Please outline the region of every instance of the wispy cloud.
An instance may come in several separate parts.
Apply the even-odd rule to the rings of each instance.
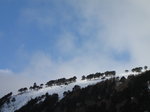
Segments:
[[[65,32],[67,33],[60,34],[60,36],[56,43],[56,48],[58,48],[59,52],[67,55],[71,53],[73,52],[71,51],[75,51],[77,46],[76,44],[76,40],[77,38],[72,34],[70,33],[72,32]]]

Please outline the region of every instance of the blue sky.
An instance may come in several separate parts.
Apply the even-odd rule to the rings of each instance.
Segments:
[[[135,66],[142,66],[150,64],[149,58],[150,56],[149,49],[150,35],[149,31],[150,27],[150,16],[149,0],[124,0],[121,2],[118,0],[110,1],[112,0],[84,0],[86,1],[78,0],[13,0],[1,0],[0,3],[0,86],[0,91],[4,91],[1,95],[11,91],[13,91],[23,86],[29,86],[34,82],[43,83],[49,80],[62,77],[69,77],[75,75],[79,76],[86,75],[90,73],[108,70],[116,70],[122,73],[125,69],[129,69]],[[5,80],[9,81],[11,85],[7,85]]]
[[[23,0],[25,1],[1,1],[0,8],[1,17],[0,21],[1,27],[0,25],[0,30],[2,34],[0,42],[0,44],[1,60],[0,58],[1,65],[0,65],[2,69],[8,68],[16,71],[16,72],[21,70],[28,63],[30,56],[37,52],[43,52],[49,55],[55,60],[56,60],[56,62],[59,57],[66,59],[70,57],[68,56],[64,56],[60,54],[59,49],[56,45],[55,45],[61,36],[61,34],[65,32],[65,30],[70,32],[76,35],[76,45],[80,45],[84,39],[80,39],[80,35],[77,30],[77,24],[78,24],[83,21],[82,18],[78,17],[74,12],[73,8],[66,3],[68,2],[63,2],[59,0],[57,1],[52,0],[50,1],[40,1],[36,2],[33,0],[29,1]],[[25,52],[26,56],[21,56],[20,52]],[[16,63],[15,67],[14,63]]]

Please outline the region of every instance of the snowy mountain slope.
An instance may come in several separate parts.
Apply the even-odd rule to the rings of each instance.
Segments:
[[[42,95],[45,95],[47,93],[51,94],[56,93],[59,95],[59,99],[62,99],[63,97],[63,95],[64,91],[68,91],[68,90],[72,91],[72,89],[75,85],[79,85],[82,88],[86,87],[86,86],[95,84],[102,81],[103,80],[105,80],[110,78],[112,77],[106,77],[105,79],[97,78],[98,79],[88,80],[80,80],[73,83],[71,83],[67,85],[54,86],[50,87],[44,87],[44,88],[37,91],[35,90],[26,92],[22,94],[13,95],[11,98],[10,102],[9,103],[5,103],[2,108],[1,111],[2,112],[15,112],[13,111],[17,110],[27,103],[29,101],[32,99],[33,99]],[[120,77],[124,76],[126,77],[131,74],[134,74],[129,72],[127,73],[125,73],[116,75],[116,77]],[[15,101],[11,101],[14,99],[15,99]]]
[[[102,79],[94,79],[96,80],[91,80],[87,81],[87,80],[82,81],[78,81],[70,84],[68,85],[62,85],[58,86],[46,87],[37,91],[33,90],[35,91],[29,91],[22,94],[20,94],[12,96],[11,101],[10,99],[10,103],[6,103],[4,104],[2,109],[1,112],[13,112],[18,109],[22,107],[24,105],[29,101],[32,99],[45,94],[48,92],[50,94],[57,93],[59,95],[59,99],[62,99],[63,97],[64,90],[65,91],[66,91],[70,90],[70,92],[75,85],[80,85],[81,88],[86,87],[86,86],[96,84],[98,82],[102,81]],[[15,99],[15,100],[13,103],[12,100],[14,97]],[[110,78],[111,77],[107,77],[106,79]]]

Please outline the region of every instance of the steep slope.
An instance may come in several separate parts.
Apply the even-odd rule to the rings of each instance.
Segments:
[[[150,71],[148,71],[141,74],[134,76],[136,75],[129,75],[127,79],[123,77],[121,79],[117,78],[111,78],[108,80],[102,81],[94,85],[91,85],[84,88],[79,88],[81,87],[76,86],[76,90],[75,87],[72,92],[68,92],[64,95],[66,96],[60,100],[58,100],[58,98],[57,94],[49,95],[46,96],[44,101],[42,102],[38,102],[40,98],[39,97],[30,101],[27,105],[24,106],[16,112],[149,112],[150,110],[150,92],[149,88],[150,84]]]
[[[79,85],[82,88],[89,87],[87,86],[98,84],[96,83],[102,82],[115,76],[105,76],[105,78],[99,77],[101,78],[97,78],[86,80],[79,80],[73,83],[71,83],[67,85],[63,84],[64,85],[57,85],[49,87],[45,87],[39,90],[31,90],[21,93],[14,95],[9,95],[9,97],[5,100],[0,101],[1,105],[0,106],[0,112],[13,112],[17,110],[18,110],[24,106],[26,107],[26,105],[32,105],[28,103],[33,103],[33,102],[40,105],[41,104],[47,100],[47,98],[54,98],[50,96],[49,95],[56,94],[54,93],[58,94],[58,100],[60,101],[60,105],[64,98],[65,100],[64,95],[67,97],[66,95],[72,93],[67,91],[72,91],[74,89],[75,85]],[[128,75],[133,74],[132,72],[127,72],[129,73],[125,73],[116,75],[118,81],[123,76],[125,76],[127,79]],[[133,73],[136,75],[137,75],[137,73]],[[66,94],[63,93],[66,92]],[[55,96],[57,95],[53,95]],[[20,111],[22,112],[22,110]],[[46,94],[47,93],[49,94]]]
[[[24,105],[29,101],[30,101],[30,100],[35,98],[46,94],[47,93],[51,94],[56,93],[59,95],[59,99],[62,99],[63,97],[63,95],[64,91],[68,91],[68,90],[72,91],[72,88],[76,85],[80,85],[82,88],[87,86],[89,85],[96,84],[96,83],[101,81],[103,79],[94,79],[96,80],[91,80],[87,81],[87,80],[82,81],[82,80],[72,83],[68,85],[53,86],[51,87],[45,87],[37,91],[36,90],[30,91],[25,92],[25,93],[14,95],[9,99],[11,101],[4,103],[4,104],[1,109],[1,112],[13,112],[18,109],[22,107]],[[110,78],[111,77],[106,77],[106,79]]]

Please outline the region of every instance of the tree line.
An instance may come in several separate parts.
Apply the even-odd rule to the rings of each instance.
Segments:
[[[86,76],[84,75],[82,76],[81,80],[90,80],[98,78],[105,79],[105,77],[114,77],[116,75],[116,71],[107,71],[103,73],[98,72],[94,74],[90,74]],[[47,86],[45,87],[50,87],[56,85],[67,85],[76,81],[77,77],[75,76],[72,77],[67,79],[65,78],[61,78],[54,80],[52,80],[48,81],[45,85]],[[19,93],[23,93],[29,91],[27,90],[38,90],[43,88],[44,84],[40,84],[39,87],[35,82],[32,87],[31,85],[29,88],[29,89],[27,87],[21,88],[18,90]],[[131,69],[132,73],[133,72],[141,73],[143,69],[144,70],[146,71],[148,70],[148,66],[143,66],[145,67],[136,67]],[[129,70],[125,70],[126,73],[130,71]]]
[[[48,81],[45,85],[48,87],[50,87],[56,85],[63,85],[64,84],[65,85],[75,82],[77,78],[76,76],[66,79],[67,78],[61,78],[56,80],[52,80]]]
[[[27,87],[21,88],[17,91],[20,93],[23,93],[29,91],[27,90],[37,90],[42,89],[44,84],[40,84],[39,87],[35,82],[32,87],[31,85],[29,88],[29,89]]]
[[[142,72],[142,70],[148,71],[146,70],[148,70],[148,66],[143,66],[145,67],[136,67],[131,69],[132,72],[137,72],[138,73]],[[130,71],[129,70],[125,70],[126,73]]]
[[[116,71],[107,71],[103,73],[98,72],[94,74],[90,74],[86,76],[83,75],[82,78],[82,80],[86,80],[85,79],[89,80],[97,78],[101,78],[99,77],[103,78],[109,76],[111,77],[116,75]]]

